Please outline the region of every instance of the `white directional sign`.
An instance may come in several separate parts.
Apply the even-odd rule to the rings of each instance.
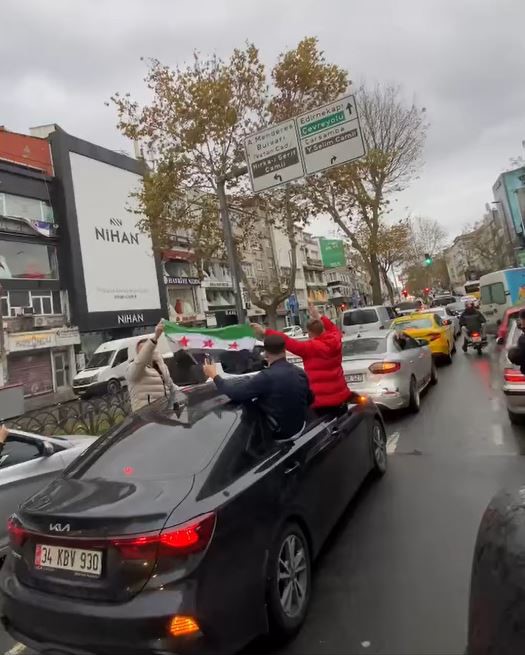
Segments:
[[[305,172],[306,175],[349,162],[363,156],[365,152],[354,96],[350,95],[336,101],[298,116],[296,120]]]
[[[304,172],[300,154],[294,118],[271,126],[249,136],[245,141],[246,160],[254,192],[259,192],[304,176]]]

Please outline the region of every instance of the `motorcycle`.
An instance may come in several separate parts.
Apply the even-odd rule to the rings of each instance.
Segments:
[[[472,330],[467,332],[467,349],[472,348],[476,350],[479,356],[481,356],[483,348],[487,346],[488,342],[487,337],[483,335],[480,331]]]

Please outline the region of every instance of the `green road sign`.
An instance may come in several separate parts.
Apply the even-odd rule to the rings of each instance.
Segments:
[[[345,121],[345,111],[338,111],[338,112],[331,114],[313,122],[307,124],[301,127],[301,136],[309,136],[325,130]]]
[[[337,239],[332,239],[320,238],[320,244],[321,256],[324,268],[332,268],[341,267],[346,265],[346,258],[344,246],[344,241]]]

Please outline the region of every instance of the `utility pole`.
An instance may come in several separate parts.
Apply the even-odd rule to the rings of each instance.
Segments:
[[[236,258],[233,233],[226,196],[226,181],[234,179],[247,173],[249,169],[245,166],[234,170],[227,175],[218,177],[216,181],[220,215],[223,227],[225,243],[229,267],[234,291],[237,320],[239,324],[246,322],[246,318],[242,300],[242,296],[240,284],[240,278],[239,263]]]

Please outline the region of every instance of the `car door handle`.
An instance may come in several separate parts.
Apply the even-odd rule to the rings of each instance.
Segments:
[[[300,463],[297,461],[295,461],[284,471],[285,475],[288,475],[296,471],[300,468]]]

